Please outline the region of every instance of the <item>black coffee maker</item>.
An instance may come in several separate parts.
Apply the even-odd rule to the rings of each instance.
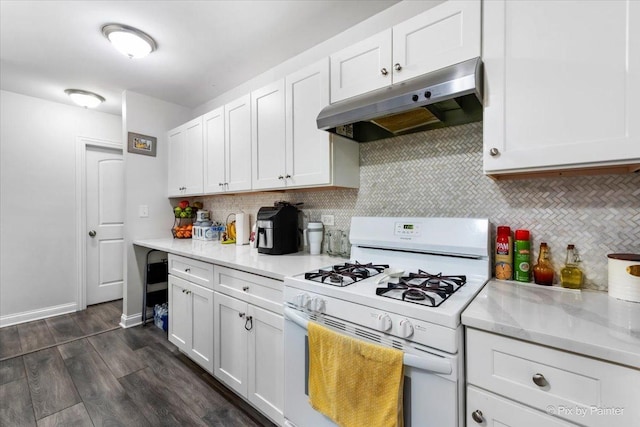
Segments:
[[[259,253],[278,255],[298,252],[298,208],[287,202],[276,202],[273,207],[263,207],[259,209],[257,216],[257,224],[256,243]]]

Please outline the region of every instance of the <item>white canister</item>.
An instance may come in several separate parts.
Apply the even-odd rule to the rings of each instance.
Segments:
[[[307,226],[306,233],[307,238],[309,245],[309,250],[311,255],[316,255],[320,254],[323,236],[323,224],[320,222],[309,222]]]
[[[618,253],[620,254],[608,254],[608,292],[609,296],[627,301],[640,302],[640,254]]]

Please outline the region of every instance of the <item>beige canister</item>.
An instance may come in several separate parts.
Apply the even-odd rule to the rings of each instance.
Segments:
[[[608,254],[608,292],[609,296],[627,301],[640,302],[640,254],[619,253],[617,254]]]

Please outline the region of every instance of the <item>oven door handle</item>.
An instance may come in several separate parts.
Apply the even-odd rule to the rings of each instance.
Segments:
[[[403,356],[403,362],[405,366],[436,373],[447,374],[451,374],[452,370],[451,362],[447,359],[432,355],[417,356],[412,354],[405,354]],[[308,320],[299,315],[295,310],[285,306],[283,312],[285,318],[291,321],[300,327],[306,330],[308,329]]]

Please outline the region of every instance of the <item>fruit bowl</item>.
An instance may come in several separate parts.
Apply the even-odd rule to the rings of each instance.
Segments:
[[[174,225],[171,230],[174,238],[183,239],[193,238],[192,237],[192,224],[187,224],[183,225]]]

